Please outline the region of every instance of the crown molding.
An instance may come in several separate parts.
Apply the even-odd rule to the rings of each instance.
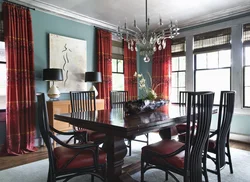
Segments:
[[[180,23],[179,25],[182,29],[185,28],[189,28],[201,25],[215,22],[222,21],[226,19],[233,19],[236,17],[237,17],[250,13],[250,3],[247,5],[241,5],[231,8],[223,10],[213,13],[208,14],[203,16],[198,16],[200,17],[189,19],[191,20],[184,22],[186,23]]]
[[[52,14],[75,21],[83,23],[89,25],[95,26],[115,32],[117,31],[117,25],[114,25],[107,22],[103,21],[72,11],[47,3],[43,2],[39,0],[30,0],[27,2],[24,0],[9,0],[9,1],[42,11],[47,13]],[[250,12],[250,3],[247,5],[243,4],[235,7],[223,10],[213,13],[208,14],[204,16],[200,16],[195,18],[191,18],[188,20],[184,22],[179,22],[179,27],[182,29],[190,28],[206,24],[225,20],[226,19],[232,19]],[[129,30],[132,31],[133,33],[133,30]]]
[[[89,25],[96,26],[102,28],[107,29],[111,31],[116,31],[117,29],[117,25],[110,24],[110,23],[93,18],[70,10],[66,9],[38,0],[31,0],[28,2],[27,2],[23,0],[9,0],[9,1],[32,8],[34,8],[37,10],[45,12],[51,14],[57,15],[64,18],[68,18],[67,19],[79,22]]]

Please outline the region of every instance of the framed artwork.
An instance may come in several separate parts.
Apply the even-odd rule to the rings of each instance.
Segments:
[[[76,39],[49,33],[49,68],[61,68],[63,71],[63,81],[56,81],[55,84],[58,88],[61,93],[67,93],[70,91],[82,91],[86,90],[86,84],[84,80],[84,75],[86,71],[87,48],[87,45],[85,40]]]

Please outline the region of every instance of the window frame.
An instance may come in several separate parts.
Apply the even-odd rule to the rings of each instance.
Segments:
[[[246,106],[245,101],[245,97],[246,99],[245,94],[245,88],[248,87],[250,88],[250,86],[245,86],[245,75],[246,77],[245,72],[246,67],[249,67],[250,69],[250,65],[246,65],[245,50],[246,47],[249,47],[250,49],[250,44],[245,44],[243,47],[243,64],[244,62],[243,67],[243,108],[250,108],[250,104],[249,106]]]
[[[171,72],[171,76],[173,73],[177,73],[177,87],[173,87],[173,84],[171,87],[175,89],[177,89],[177,94],[179,94],[180,90],[178,89],[183,88],[184,88],[185,91],[186,89],[186,67],[185,68],[185,70],[180,70],[179,67],[180,69],[179,58],[181,57],[185,57],[185,66],[186,66],[187,63],[186,58],[186,57],[187,56],[183,55],[179,54],[181,55],[176,55],[172,56],[172,60],[174,58],[178,58],[178,70],[172,71]],[[178,85],[179,81],[179,73],[182,73],[180,72],[185,73],[185,87],[180,87],[178,86],[179,84]],[[179,97],[177,97],[177,102],[170,102],[173,104],[179,104]]]
[[[230,91],[232,88],[232,64],[230,65],[230,67],[219,67],[219,56],[218,59],[218,67],[216,68],[209,68],[203,69],[205,68],[199,69],[197,69],[197,54],[205,54],[213,52],[217,52],[225,50],[229,50],[232,51],[231,47],[230,49],[226,48],[228,49],[220,49],[212,51],[203,52],[199,53],[198,52],[193,54],[194,58],[194,91],[197,91],[196,76],[197,78],[197,71],[213,70],[228,69],[229,69],[230,75],[229,81],[230,85]],[[219,104],[212,104],[215,106],[219,106]],[[231,63],[232,63],[232,57],[231,58]]]

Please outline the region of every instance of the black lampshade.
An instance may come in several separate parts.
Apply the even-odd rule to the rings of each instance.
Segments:
[[[102,80],[101,73],[99,72],[85,72],[85,82],[92,82],[97,83],[98,82],[102,82]]]
[[[50,68],[48,69],[43,69],[43,80],[50,81],[62,81],[63,79],[63,74],[62,69],[54,68]]]

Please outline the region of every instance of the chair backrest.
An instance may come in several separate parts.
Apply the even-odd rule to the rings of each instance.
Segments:
[[[94,91],[72,91],[70,92],[71,110],[73,112],[91,111],[92,111],[96,110],[96,106],[95,93]]]
[[[191,91],[180,91],[179,94],[179,105],[182,106],[184,105],[185,107],[187,105],[188,93],[194,93]]]
[[[53,134],[50,132],[49,123],[47,109],[47,105],[45,99],[44,93],[37,93],[37,104],[38,108],[37,109],[38,119],[39,129],[42,136],[44,142],[46,146],[48,151],[49,161],[51,168],[52,172],[54,172],[55,168],[54,156],[53,149],[52,147],[50,134]]]
[[[235,96],[235,91],[221,91],[220,100],[220,104],[219,108],[218,119],[217,130],[215,131],[217,134],[216,142],[217,150],[219,150],[220,156],[220,164],[223,165],[225,164],[225,146],[226,142],[229,142],[230,126],[231,128],[232,117],[234,112]]]
[[[187,95],[187,117],[185,149],[185,169],[190,172],[191,177],[190,181],[202,181],[202,169],[201,165],[202,161],[202,154],[205,150],[205,147],[208,140],[210,127],[211,123],[212,112],[214,97],[214,92],[189,92]]]
[[[125,104],[126,101],[127,103],[128,99],[128,91],[110,91],[110,104],[111,108],[123,108]]]

